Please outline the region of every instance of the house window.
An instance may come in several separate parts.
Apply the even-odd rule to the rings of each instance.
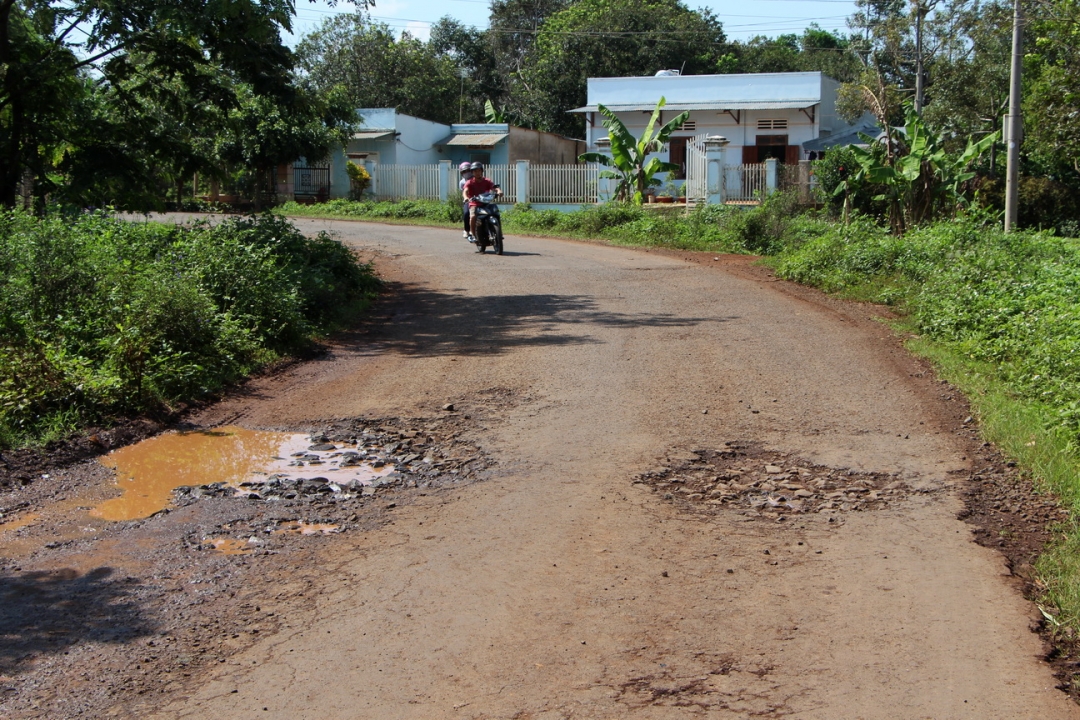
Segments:
[[[469,152],[469,162],[478,162],[482,163],[486,165],[490,164],[490,153],[482,152]]]
[[[674,137],[669,139],[669,162],[679,165],[680,169],[672,174],[675,179],[686,179],[686,156],[687,144],[690,138],[686,137]]]
[[[788,119],[759,119],[757,122],[757,130],[786,130],[788,127]]]
[[[692,120],[688,120],[682,125],[681,130],[686,131],[696,131],[696,121]]]

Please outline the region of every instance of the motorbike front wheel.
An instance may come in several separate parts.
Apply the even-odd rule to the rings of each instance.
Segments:
[[[493,244],[494,250],[497,255],[503,255],[503,234],[498,220],[492,220],[493,232]]]

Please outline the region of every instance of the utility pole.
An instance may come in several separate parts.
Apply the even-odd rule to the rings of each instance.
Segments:
[[[1021,110],[1022,34],[1023,21],[1020,0],[1014,0],[1014,8],[1009,107],[1006,126],[1007,160],[1004,232],[1008,233],[1015,229],[1018,211],[1019,150],[1021,139]]]
[[[924,13],[922,4],[920,0],[915,0],[916,24],[916,83],[914,103],[914,109],[916,113],[921,116],[924,102],[924,73],[923,50],[923,40],[922,33]]]

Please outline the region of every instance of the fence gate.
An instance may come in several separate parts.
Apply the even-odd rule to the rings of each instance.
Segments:
[[[701,134],[691,138],[687,143],[686,150],[686,198],[688,204],[697,203],[704,203],[707,197],[707,168],[705,146],[706,134]]]
[[[302,198],[316,198],[324,200],[329,196],[330,186],[330,166],[304,166],[294,165],[294,196]]]

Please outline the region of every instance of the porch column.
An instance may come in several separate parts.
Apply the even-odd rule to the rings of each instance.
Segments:
[[[529,195],[529,160],[518,160],[516,163],[516,203],[527,203]]]
[[[446,202],[449,196],[451,160],[439,160],[439,197],[442,202]]]
[[[776,192],[778,188],[778,162],[776,158],[769,158],[765,160],[766,176],[766,194],[770,195]]]
[[[378,198],[378,186],[377,163],[370,159],[364,158],[364,165],[370,177],[369,192],[373,197]]]
[[[706,204],[723,204],[725,195],[724,183],[725,179],[725,146],[730,143],[724,136],[707,136],[704,141],[706,160]]]

